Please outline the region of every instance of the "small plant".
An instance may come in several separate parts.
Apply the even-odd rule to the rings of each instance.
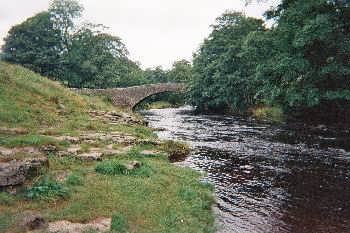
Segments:
[[[63,185],[59,183],[51,177],[45,176],[38,181],[36,182],[30,187],[26,190],[26,197],[29,199],[35,199],[42,200],[51,201],[55,200],[59,198],[66,198],[69,196],[69,192],[68,188]]]
[[[182,142],[181,142],[169,140],[164,142],[163,143],[161,147],[162,149],[163,150],[169,154],[169,158],[172,162],[184,160],[189,154],[190,153],[190,149],[188,145]]]
[[[111,231],[113,232],[124,233],[128,232],[129,228],[128,222],[126,217],[123,215],[119,213],[118,214],[114,214],[112,217],[111,226]]]
[[[13,196],[12,196],[6,192],[0,192],[0,205],[4,205],[9,206],[13,204],[14,203],[14,199]]]

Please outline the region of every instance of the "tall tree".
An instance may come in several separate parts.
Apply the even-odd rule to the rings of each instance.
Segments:
[[[28,19],[24,22],[11,28],[5,40],[5,43],[2,48],[3,52],[3,59],[7,61],[20,64],[28,68],[47,76],[55,77],[60,65],[59,59],[62,49],[60,37],[60,31],[56,29],[53,23],[50,19],[50,16],[48,12],[42,12]]]
[[[328,117],[333,113],[345,116],[345,109],[350,109],[350,43],[349,39],[350,31],[350,10],[348,1],[308,0],[283,0],[280,5],[271,11],[267,12],[267,16],[277,21],[276,27],[272,29],[275,55],[260,67],[259,74],[260,78],[265,80],[265,97],[269,102],[282,104],[286,111],[301,112],[315,111],[319,114]]]
[[[175,61],[171,69],[168,73],[167,76],[167,80],[171,82],[187,82],[191,79],[192,73],[192,66],[190,62],[186,60]]]
[[[254,102],[255,89],[255,79],[254,81],[255,65],[248,61],[252,57],[247,57],[244,52],[244,45],[247,36],[253,33],[263,33],[265,29],[261,20],[247,17],[240,13],[227,11],[217,19],[209,38],[205,40],[203,44],[194,58],[193,67],[193,78],[190,84],[190,88],[189,97],[192,103],[200,109],[215,110],[243,111]]]
[[[75,31],[76,25],[74,21],[80,18],[84,9],[82,5],[78,1],[74,0],[53,0],[50,5],[49,10],[50,16],[55,28],[60,31],[61,39],[64,49],[67,50],[69,49],[70,42],[73,35]]]

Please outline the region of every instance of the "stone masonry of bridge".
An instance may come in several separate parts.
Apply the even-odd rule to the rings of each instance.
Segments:
[[[146,98],[155,94],[166,92],[185,92],[185,84],[181,83],[160,83],[158,84],[152,84],[136,86],[125,88],[119,88],[97,89],[85,89],[87,88],[79,89],[71,89],[81,94],[90,95],[101,95],[109,97],[115,106],[120,106],[129,108],[133,108],[140,102]]]

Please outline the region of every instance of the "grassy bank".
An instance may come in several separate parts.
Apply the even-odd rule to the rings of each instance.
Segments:
[[[60,85],[19,66],[0,63],[0,134],[0,146],[10,150],[25,147],[41,148],[49,145],[61,149],[69,148],[73,144],[68,140],[56,140],[60,136],[74,137],[86,133],[103,133],[107,135],[113,132],[125,133],[137,139],[130,149],[123,144],[103,141],[79,144],[85,153],[92,148],[102,149],[110,146],[123,152],[105,157],[100,161],[82,161],[73,155],[59,156],[54,152],[45,153],[50,166],[41,170],[34,179],[27,180],[23,186],[12,188],[5,188],[0,191],[0,232],[23,232],[21,214],[26,211],[33,211],[42,215],[46,222],[65,220],[76,223],[86,223],[99,218],[112,218],[111,232],[214,232],[214,221],[211,209],[213,201],[211,185],[199,182],[200,175],[193,170],[174,166],[169,161],[168,148],[153,142],[157,140],[156,135],[151,130],[140,123],[129,124],[121,123],[110,124],[106,121],[91,117],[89,113],[94,110],[105,111],[112,111],[128,115],[134,119],[139,118],[132,113],[117,109],[98,98],[80,96],[66,89]],[[132,170],[126,168],[136,160],[140,166]],[[14,155],[13,158],[21,159],[31,155],[24,153]],[[5,161],[12,160],[7,157]]]

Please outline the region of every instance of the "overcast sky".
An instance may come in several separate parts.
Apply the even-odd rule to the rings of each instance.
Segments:
[[[122,38],[128,49],[133,60],[141,62],[142,67],[154,67],[160,65],[168,69],[174,61],[181,59],[191,59],[192,55],[198,48],[203,39],[209,35],[210,31],[210,25],[215,22],[215,18],[228,9],[245,12],[249,16],[261,17],[264,11],[274,4],[275,6],[278,0],[269,0],[265,3],[253,4],[246,6],[244,0],[79,0],[85,6],[84,19],[93,23],[101,23],[109,27],[109,32]],[[0,0],[0,44],[11,26],[20,23],[32,15],[48,8],[50,0]]]

